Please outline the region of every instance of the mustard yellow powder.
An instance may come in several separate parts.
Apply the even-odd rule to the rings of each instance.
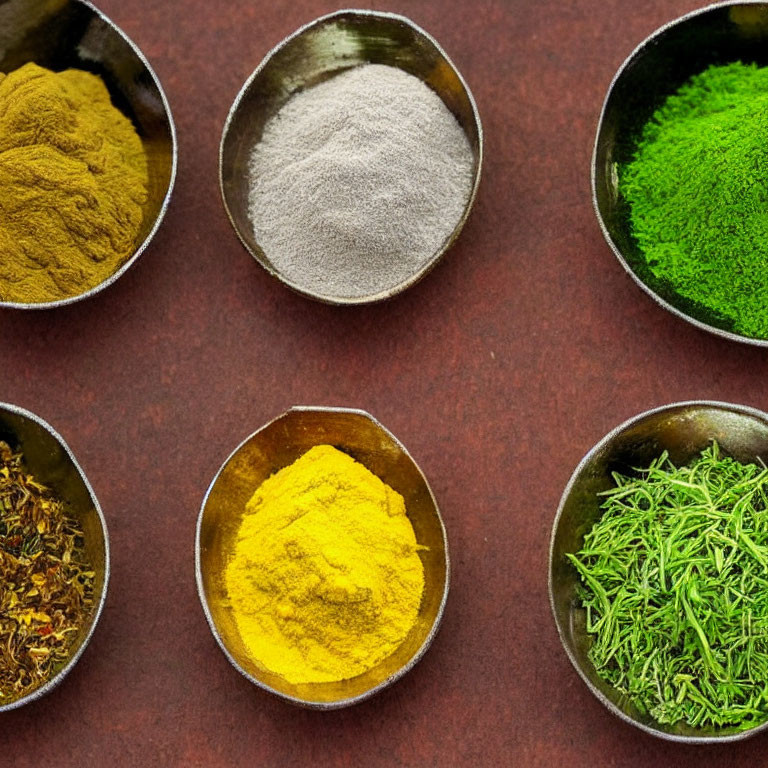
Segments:
[[[36,303],[58,300],[83,293],[105,281],[133,254],[141,228],[147,196],[148,172],[144,147],[130,120],[112,105],[107,88],[98,76],[74,69],[56,73],[29,63],[8,75],[0,74],[0,296],[1,300]]]
[[[319,445],[265,481],[248,502],[238,535],[234,555],[226,569],[226,586],[240,635],[252,658],[293,684],[345,680],[367,671],[396,650],[415,623],[424,588],[424,571],[418,552],[419,548],[401,496],[355,460],[329,445]]]

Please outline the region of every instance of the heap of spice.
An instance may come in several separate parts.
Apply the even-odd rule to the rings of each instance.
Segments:
[[[294,684],[338,681],[352,678],[374,667],[398,648],[415,624],[424,588],[424,572],[415,535],[401,496],[351,457],[329,445],[319,445],[266,480],[249,500],[237,537],[235,551],[225,573],[228,596],[243,643],[254,661]]]
[[[71,647],[92,611],[94,574],[83,550],[83,533],[78,523],[66,514],[65,505],[46,487],[35,480],[26,470],[21,453],[14,453],[6,443],[0,441],[0,705],[7,704],[31,692],[52,678],[70,658]]]
[[[614,474],[616,487],[603,493],[602,516],[585,536],[581,551],[568,557],[583,580],[578,596],[586,613],[586,630],[594,637],[589,656],[600,676],[658,723],[745,730],[768,720],[768,468],[744,463],[722,455],[714,443],[687,466],[676,467],[665,454],[632,476]]]
[[[331,297],[358,298],[392,289],[408,279],[444,246],[462,217],[473,185],[474,160],[471,147],[460,125],[438,95],[419,79],[395,67],[373,64],[355,67],[294,95],[267,124],[250,160],[250,212],[255,238],[274,267],[285,277],[305,290]]]
[[[620,191],[629,208],[632,233],[641,251],[638,273],[671,302],[709,324],[753,338],[768,338],[768,99],[768,69],[738,62],[709,68],[689,80],[660,107],[642,131],[633,158],[619,169]]]
[[[117,271],[135,250],[143,220],[148,186],[147,160],[142,143],[130,120],[112,105],[106,86],[98,76],[74,69],[56,73],[30,63],[7,75],[0,73],[0,300],[24,303],[42,303],[77,296],[99,285]]]

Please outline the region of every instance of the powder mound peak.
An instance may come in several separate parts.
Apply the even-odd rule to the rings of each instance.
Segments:
[[[100,77],[75,69],[57,73],[30,63],[0,79],[0,294],[1,300],[31,303],[54,301],[80,294],[104,282],[131,256],[143,221],[148,182],[148,167],[142,143],[129,119],[113,107],[106,87]]]
[[[254,148],[250,163],[250,215],[256,239],[274,266],[291,282],[323,295],[353,298],[383,291],[401,284],[440,249],[460,220],[473,183],[473,155],[464,132],[438,95],[417,78],[395,67],[371,64],[353,68],[294,95],[266,125],[260,142]]]
[[[632,231],[648,269],[657,280],[705,313],[702,319],[714,318],[714,323],[750,337],[768,338],[768,282],[764,277],[768,258],[768,69],[738,63],[711,67],[690,80],[659,109],[643,130],[633,160],[620,169],[620,191],[629,204]]]
[[[404,499],[361,464],[332,446],[315,446],[295,462],[267,479],[248,502],[238,534],[234,555],[226,570],[226,584],[235,619],[245,646],[259,663],[292,683],[329,682],[351,678],[371,668],[395,651],[416,621],[424,587],[424,572],[414,531],[406,515]]]

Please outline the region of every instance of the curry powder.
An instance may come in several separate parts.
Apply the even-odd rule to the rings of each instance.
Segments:
[[[375,666],[398,648],[416,622],[424,588],[424,571],[414,530],[406,514],[404,498],[351,457],[328,445],[319,445],[265,481],[248,502],[225,578],[228,595],[242,641],[254,661],[293,684],[331,682],[352,678]]]
[[[0,300],[36,304],[83,294],[109,278],[133,253],[142,225],[148,185],[147,161],[141,140],[129,119],[113,106],[107,89],[100,77],[75,69],[57,73],[30,63],[7,75],[0,74]]]

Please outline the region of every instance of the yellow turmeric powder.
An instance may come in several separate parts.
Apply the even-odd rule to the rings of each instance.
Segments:
[[[148,174],[147,161],[142,142],[129,119],[112,105],[107,88],[98,76],[74,69],[56,73],[29,63],[7,75],[0,73],[0,300],[29,303],[41,303],[75,296],[95,287],[112,275],[134,253],[143,219],[143,207],[147,199]]]
[[[351,457],[328,445],[319,445],[265,481],[248,502],[232,558],[225,573],[228,596],[242,640],[254,660],[293,684],[339,681],[361,674],[394,652],[415,623],[424,587],[424,572],[414,531],[406,515],[403,497]]]

